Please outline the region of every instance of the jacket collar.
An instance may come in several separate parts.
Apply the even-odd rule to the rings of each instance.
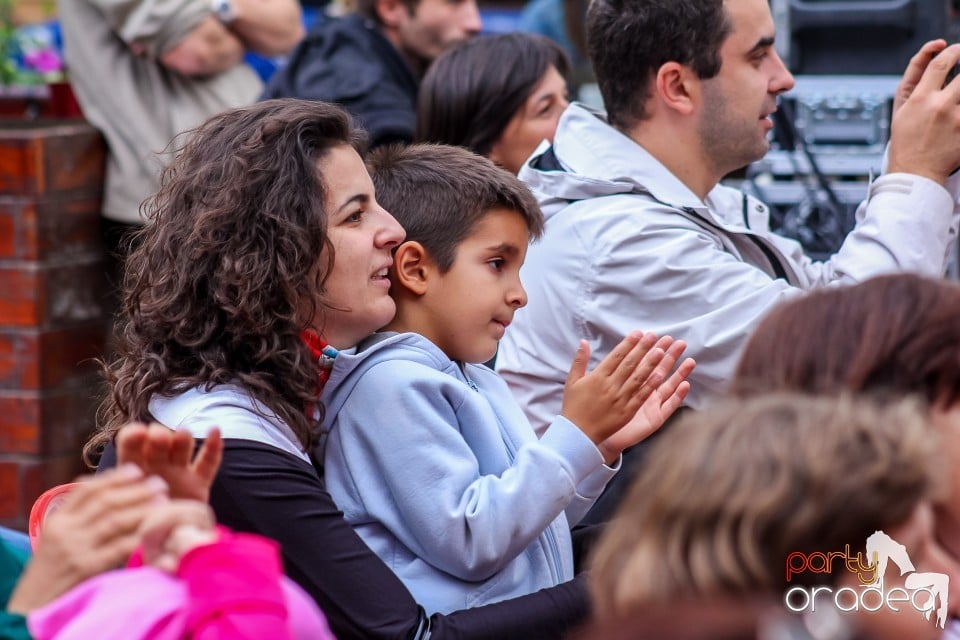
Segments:
[[[629,193],[640,190],[649,192],[656,200],[682,208],[691,208],[704,215],[709,215],[707,204],[698,197],[660,162],[639,144],[607,123],[605,113],[574,102],[565,111],[560,120],[553,145],[553,152],[564,171],[544,171],[536,168],[536,158],[548,148],[547,144],[542,145],[531,160],[521,169],[520,177],[536,191],[546,195],[571,200],[579,200],[591,197]],[[716,187],[708,194],[707,203],[718,192]]]

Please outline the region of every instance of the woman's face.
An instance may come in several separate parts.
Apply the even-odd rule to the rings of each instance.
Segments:
[[[941,446],[949,463],[946,481],[946,494],[938,506],[937,513],[938,537],[956,557],[960,558],[960,403],[949,406],[935,405],[931,412],[931,418],[941,437]]]
[[[514,174],[518,173],[523,164],[544,138],[552,143],[561,114],[568,104],[566,82],[554,66],[550,66],[522,107],[516,112],[488,154],[490,159]]]
[[[326,306],[317,323],[321,334],[328,343],[340,349],[354,346],[363,338],[387,324],[395,314],[395,303],[389,295],[388,269],[392,266],[392,251],[404,238],[405,232],[396,220],[376,202],[373,184],[361,158],[351,146],[343,145],[333,149],[320,160],[318,167],[327,190],[326,201],[328,236],[334,250],[334,264],[325,282]]]

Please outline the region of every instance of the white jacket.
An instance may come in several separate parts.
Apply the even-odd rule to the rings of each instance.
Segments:
[[[960,187],[960,177],[950,182],[951,191],[926,178],[903,173],[883,175],[870,185],[868,198],[857,210],[857,224],[837,254],[825,262],[815,262],[803,254],[800,244],[770,232],[767,206],[729,186],[716,186],[703,202],[639,144],[605,123],[602,115],[573,103],[562,116],[553,146],[542,145],[519,173],[537,197],[547,219],[544,237],[530,248],[521,275],[530,302],[517,313],[500,346],[496,365],[540,434],[560,410],[563,385],[578,339],[587,339],[592,347],[591,366],[595,366],[630,330],[641,329],[687,341],[687,354],[698,360],[687,405],[698,409],[723,392],[749,333],[769,308],[799,291],[833,283],[853,283],[884,273],[904,270],[942,276],[957,232],[956,194]]]

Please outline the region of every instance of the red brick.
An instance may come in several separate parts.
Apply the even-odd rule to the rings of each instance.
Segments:
[[[80,475],[87,472],[80,458],[79,451],[72,454],[54,457],[35,462],[25,462],[20,465],[19,491],[20,511],[18,515],[25,517],[29,515],[29,511],[33,503],[44,491],[57,485],[73,481]]]
[[[97,195],[86,195],[68,198],[58,197],[40,197],[0,196],[0,258],[24,260],[40,260],[53,259],[61,262],[67,259],[102,255],[103,251],[100,216],[101,202]]]
[[[79,449],[93,427],[99,380],[93,359],[104,354],[110,313],[104,306],[107,290],[99,214],[103,185],[105,146],[98,132],[85,122],[5,122],[0,130],[0,386],[0,524],[23,528],[33,501],[47,488],[69,482],[84,470]]]
[[[0,328],[0,390],[48,390],[88,378],[91,372],[99,371],[94,359],[103,356],[106,348],[109,326],[107,321],[99,321],[62,329],[53,330]]]
[[[40,454],[43,442],[43,434],[41,427],[42,405],[38,398],[10,397],[0,397],[0,448],[5,453]]]
[[[41,316],[40,308],[42,297],[42,293],[39,289],[41,283],[37,272],[28,269],[0,268],[0,324],[18,326],[34,326],[38,324]]]
[[[0,133],[0,193],[25,195],[39,195],[60,192],[90,192],[93,188],[97,193],[101,189],[105,158],[105,146],[99,132],[88,123],[73,121],[51,122],[5,121]]]
[[[19,464],[12,462],[0,462],[0,519],[14,518],[20,515],[19,510],[19,498],[20,494],[19,479]]]
[[[79,451],[94,428],[96,410],[99,399],[97,395],[99,378],[91,378],[87,386],[44,392],[16,391],[0,391],[0,451],[9,454],[58,455]]]
[[[46,490],[55,486],[73,481],[79,476],[89,472],[82,463],[78,451],[69,454],[47,458],[2,455],[0,459],[0,525],[22,530],[25,530],[29,513],[34,501]]]
[[[13,257],[17,254],[19,241],[17,230],[18,224],[17,216],[19,212],[13,210],[6,205],[0,204],[0,257]]]
[[[54,328],[102,318],[108,315],[105,308],[106,280],[103,256],[97,256],[71,264],[49,265],[33,262],[0,261],[0,326],[15,327],[33,327],[40,326]]]
[[[0,389],[16,389],[20,388],[35,389],[39,387],[40,373],[39,358],[32,356],[31,352],[39,351],[38,346],[39,341],[30,339],[29,335],[23,336],[11,330],[0,330]],[[38,343],[31,348],[30,342]],[[25,335],[29,330],[20,330]]]

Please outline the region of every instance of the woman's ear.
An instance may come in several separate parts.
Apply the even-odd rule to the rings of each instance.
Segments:
[[[396,248],[394,255],[393,280],[394,286],[402,288],[417,296],[423,295],[426,291],[428,282],[435,265],[423,245],[415,241],[406,241]]]

